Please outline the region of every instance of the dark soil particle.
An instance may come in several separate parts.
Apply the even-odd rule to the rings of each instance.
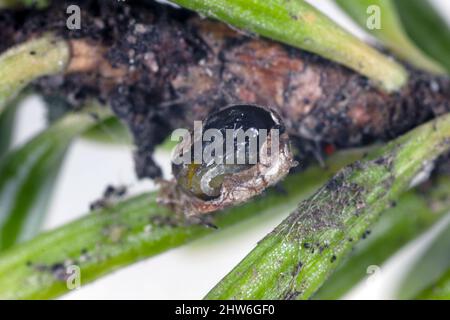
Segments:
[[[302,292],[296,291],[292,291],[294,292],[288,291],[290,292],[286,293],[283,299],[284,300],[296,300],[297,298],[301,293]]]
[[[111,199],[114,198],[120,198],[126,195],[127,191],[127,190],[126,186],[116,186],[108,185],[105,190],[103,196],[105,198]]]
[[[195,14],[150,1],[53,1],[51,7],[44,11],[30,10],[14,12],[0,11],[0,51],[29,38],[47,31],[53,31],[70,41],[74,53],[79,48],[87,48],[98,56],[94,63],[71,68],[66,75],[49,77],[37,81],[35,87],[45,95],[61,97],[74,109],[93,97],[110,106],[119,118],[126,123],[132,133],[136,147],[135,156],[136,170],[138,177],[158,177],[162,173],[153,160],[153,149],[176,128],[191,128],[194,120],[202,120],[213,110],[231,103],[252,103],[277,108],[285,121],[287,131],[298,148],[298,158],[302,160],[313,158],[322,159],[328,152],[328,147],[343,148],[365,145],[378,140],[389,140],[431,118],[450,111],[450,80],[444,77],[435,77],[412,70],[409,83],[400,92],[389,95],[377,89],[365,78],[343,67],[316,56],[269,40],[252,38],[232,30],[222,23],[199,18]],[[67,30],[66,25],[66,9],[69,4],[80,5],[82,26],[80,30]]]
[[[371,231],[370,230],[366,230],[362,235],[362,239],[366,239],[371,233]]]
[[[444,176],[450,176],[450,153],[447,153],[437,159],[435,165],[434,169],[431,175],[433,179],[434,178],[438,178]]]
[[[55,278],[61,281],[63,281],[67,280],[67,275],[66,268],[63,263],[59,263],[51,266],[50,265],[50,270],[49,270]]]
[[[110,207],[115,203],[124,197],[127,193],[127,187],[125,186],[116,186],[108,185],[105,189],[102,197],[92,202],[89,207],[90,211],[93,211]]]
[[[33,264],[31,261],[27,262],[27,267],[33,268],[36,271],[50,274],[55,280],[63,282],[67,281],[70,275],[71,274],[66,271],[68,266],[76,264],[76,263],[77,262],[68,260],[66,261],[53,263],[48,265],[44,264]]]

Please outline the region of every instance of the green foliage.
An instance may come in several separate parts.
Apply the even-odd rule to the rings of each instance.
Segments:
[[[69,59],[69,51],[68,44],[64,41],[50,34],[47,34],[39,38],[32,39],[8,50],[0,55],[0,114],[8,102],[15,98],[32,80],[42,76],[60,73],[64,70]]]
[[[355,1],[341,0],[335,0],[337,4],[353,18],[363,29],[371,34],[381,41],[381,43],[391,50],[400,57],[419,68],[435,73],[444,73],[444,68],[421,51],[408,36],[403,25],[395,4],[395,0],[359,0]],[[379,18],[379,26],[374,26],[370,28],[367,25],[371,17],[372,14],[374,18]],[[410,9],[408,0],[406,12],[401,12],[405,15],[408,15]],[[422,29],[422,25],[416,20],[414,25],[419,25]],[[371,11],[372,8],[375,8],[380,11]],[[426,1],[419,0],[421,3]]]
[[[445,226],[423,253],[417,260],[415,264],[407,271],[397,292],[397,297],[400,299],[409,299],[413,298],[428,287],[439,280],[444,274],[450,270],[450,216],[445,216]]]
[[[403,195],[395,205],[385,213],[371,230],[365,239],[357,243],[350,254],[313,297],[315,299],[339,299],[361,280],[367,276],[367,268],[373,265],[380,266],[392,255],[403,246],[426,230],[450,210],[450,202],[444,196],[450,188],[450,178],[443,178],[433,183],[433,187],[425,193],[418,190],[411,191]]]
[[[395,4],[398,10],[402,22],[408,34],[415,43],[426,53],[445,67],[448,73],[450,73],[450,29],[448,25],[428,0],[396,0]]]
[[[423,168],[423,164],[432,161],[450,149],[450,115],[446,115],[437,120],[424,125],[397,139],[385,146],[380,153],[372,155],[371,159],[345,168],[310,198],[302,202],[292,214],[268,235],[220,282],[207,294],[206,299],[309,299],[336,269],[340,262],[346,258],[357,240],[361,239],[380,217],[384,211],[408,189],[411,182]]]
[[[57,266],[67,262],[75,264],[81,268],[83,285],[122,267],[181,245],[203,236],[225,229],[246,220],[257,217],[263,219],[265,215],[273,215],[293,208],[298,201],[312,192],[334,172],[343,165],[358,158],[360,154],[345,153],[330,162],[328,171],[317,167],[311,168],[300,174],[288,177],[283,183],[287,195],[271,190],[268,194],[242,206],[236,207],[214,215],[212,221],[219,229],[215,230],[175,215],[163,206],[157,204],[155,193],[142,195],[91,213],[80,219],[62,227],[43,234],[30,241],[15,247],[0,256],[0,299],[42,299],[55,297],[68,291],[65,281],[50,271],[52,266]]]
[[[54,123],[49,129],[45,130],[24,145],[7,153],[0,161],[0,219],[0,252],[17,243],[32,238],[40,229],[41,222],[46,212],[48,202],[53,191],[55,181],[67,149],[73,139],[87,129],[97,124],[90,116],[85,114],[68,114],[60,120]]]

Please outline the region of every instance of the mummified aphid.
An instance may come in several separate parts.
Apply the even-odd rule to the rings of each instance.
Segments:
[[[225,107],[211,114],[201,123],[196,123],[193,130],[185,134],[181,142],[176,147],[172,161],[172,168],[175,179],[174,184],[163,187],[163,201],[175,207],[176,211],[182,211],[188,215],[193,215],[211,212],[247,201],[254,196],[259,194],[268,187],[275,184],[287,175],[291,167],[296,166],[290,148],[289,139],[281,119],[278,114],[271,109],[254,105],[239,104]]]

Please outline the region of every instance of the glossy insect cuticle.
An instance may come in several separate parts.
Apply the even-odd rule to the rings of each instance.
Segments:
[[[193,159],[192,153],[199,150],[197,143],[201,143],[202,162],[198,163],[173,163],[172,167],[177,187],[185,196],[185,205],[191,208],[189,214],[204,213],[214,211],[227,206],[243,202],[260,193],[267,187],[276,183],[286,175],[294,164],[288,138],[281,119],[274,111],[268,108],[254,105],[239,104],[225,107],[209,115],[202,123],[202,130],[211,134],[192,139],[194,132],[189,133],[193,143],[180,143],[181,154],[186,153],[185,159]]]

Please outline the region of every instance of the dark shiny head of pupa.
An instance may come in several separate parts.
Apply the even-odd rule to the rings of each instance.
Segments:
[[[274,111],[268,108],[255,105],[239,104],[225,107],[211,114],[203,121],[194,125],[194,130],[189,132],[188,143],[182,140],[176,153],[185,160],[172,162],[172,169],[179,186],[185,193],[206,201],[218,198],[223,191],[223,184],[226,179],[240,178],[235,181],[242,181],[242,174],[248,175],[248,179],[252,179],[249,169],[261,164],[272,156],[277,156],[277,152],[287,149],[285,145],[287,139],[279,139],[286,132],[280,116]],[[258,169],[252,173],[258,176]],[[269,166],[270,162],[264,164]]]

